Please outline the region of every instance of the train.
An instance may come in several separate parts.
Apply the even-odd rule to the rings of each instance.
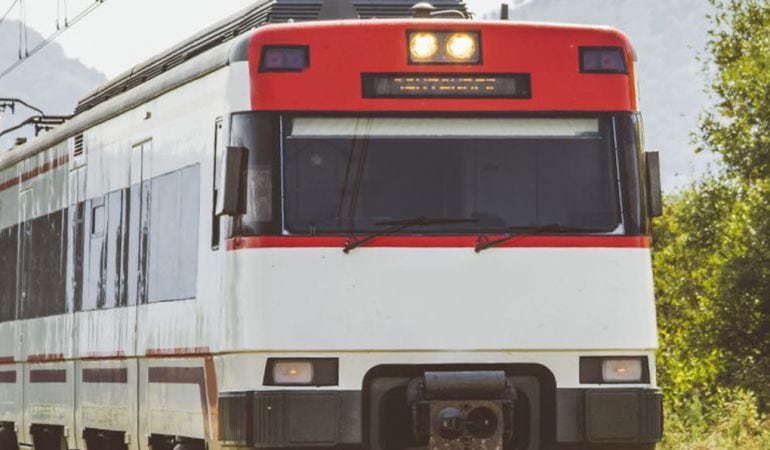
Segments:
[[[645,147],[639,96],[636,54],[628,37],[613,28],[471,19],[462,0],[436,0],[431,4],[400,0],[269,0],[255,4],[123,74],[82,98],[71,120],[0,155],[0,450],[192,450],[301,448],[395,450],[653,449],[663,436],[663,406],[655,375],[657,338],[650,242],[651,220],[662,213],[659,154]]]

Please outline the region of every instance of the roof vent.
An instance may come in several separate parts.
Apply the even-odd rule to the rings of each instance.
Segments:
[[[320,10],[317,19],[324,20],[353,19],[357,19],[359,18],[355,8],[351,0],[325,0]]]

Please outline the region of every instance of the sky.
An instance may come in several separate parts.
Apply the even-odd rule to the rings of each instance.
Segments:
[[[68,56],[79,59],[86,65],[103,72],[109,79],[156,54],[161,52],[219,20],[228,16],[251,4],[255,0],[105,0],[103,4],[82,20],[57,38],[57,42],[61,45]],[[65,15],[70,19],[92,4],[95,0],[24,0],[26,18],[25,22],[46,37],[56,30],[57,23],[62,27]],[[499,9],[503,0],[465,0],[469,8],[480,16]],[[0,0],[0,14],[4,13],[14,0]],[[19,19],[20,10],[18,4],[11,12],[8,18]],[[524,3],[532,0],[514,0],[509,3]]]

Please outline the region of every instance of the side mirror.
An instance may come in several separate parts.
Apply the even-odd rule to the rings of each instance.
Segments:
[[[655,151],[645,152],[647,180],[648,208],[650,217],[659,217],[663,215],[663,200],[659,152]]]
[[[241,147],[227,147],[223,160],[221,184],[218,190],[219,196],[217,203],[216,216],[222,216],[227,215],[231,216],[244,214],[246,211],[246,188],[248,161],[248,149]]]

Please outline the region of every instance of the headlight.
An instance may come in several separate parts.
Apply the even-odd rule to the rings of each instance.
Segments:
[[[308,361],[297,361],[295,362],[276,362],[273,367],[273,379],[276,384],[283,385],[307,385],[312,383],[314,371],[312,362]]]
[[[446,45],[446,53],[452,58],[458,60],[469,60],[473,58],[477,51],[477,46],[475,36],[468,33],[454,33],[447,38]]]
[[[641,382],[643,378],[643,372],[642,361],[639,359],[607,359],[603,361],[602,370],[602,377],[605,382]]]
[[[438,39],[435,34],[427,32],[419,32],[411,35],[410,40],[410,53],[414,61],[428,61],[436,55],[439,49]]]
[[[644,356],[610,356],[606,357],[580,357],[580,383],[585,384],[645,384],[650,382],[650,370],[648,357]]]
[[[265,370],[263,386],[334,386],[338,385],[339,379],[339,361],[335,358],[298,358],[294,359],[274,358],[269,358]]]

